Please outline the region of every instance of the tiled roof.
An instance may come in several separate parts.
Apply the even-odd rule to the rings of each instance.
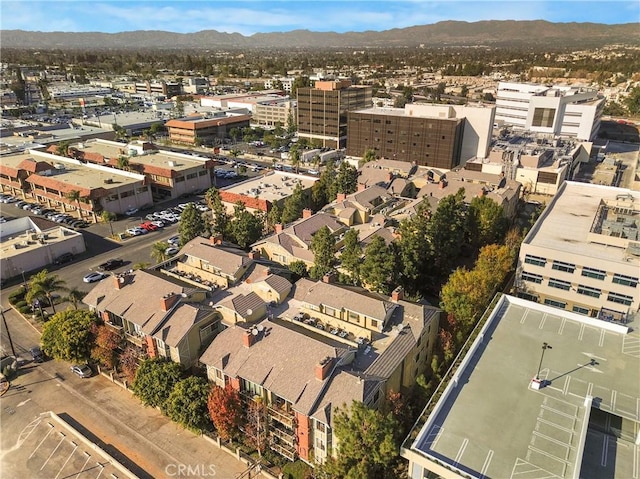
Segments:
[[[25,159],[18,164],[17,167],[18,170],[24,170],[30,173],[38,173],[43,171],[52,170],[54,167],[49,163],[45,161],[36,161],[32,159]]]
[[[249,311],[255,311],[262,306],[266,305],[265,301],[253,292],[251,292],[246,295],[239,294],[231,298],[220,303],[220,306],[230,309],[238,313],[242,318],[250,316]]]
[[[321,212],[300,221],[285,229],[282,233],[290,234],[308,245],[310,245],[313,235],[323,227],[327,226],[332,233],[345,227],[343,224],[337,221],[335,217],[326,213]]]
[[[315,378],[315,368],[320,361],[328,357],[335,358],[345,353],[344,349],[339,349],[275,323],[265,320],[260,323],[264,330],[254,337],[255,343],[248,347],[243,346],[243,337],[246,330],[237,326],[225,330],[218,335],[200,358],[201,363],[223,370],[226,375],[246,379],[259,385],[292,403],[294,409],[308,415],[316,402],[328,379],[320,380]]]
[[[396,333],[396,330],[389,334],[398,334],[391,343],[375,360],[366,370],[365,373],[372,376],[388,379],[402,361],[404,361],[407,355],[416,344],[416,340],[411,331],[411,325],[405,325],[402,330]]]
[[[254,262],[243,251],[239,250],[233,252],[219,246],[212,244],[209,240],[202,237],[196,237],[182,247],[181,253],[189,255],[205,261],[217,268],[222,272],[230,276],[235,276],[239,269],[248,264]]]
[[[266,283],[275,291],[280,294],[285,292],[291,289],[292,283],[285,278],[281,276],[272,274],[267,277],[264,281]]]
[[[340,310],[344,307],[348,307],[348,309],[382,321],[387,317],[387,313],[392,309],[396,307],[395,303],[371,297],[334,284],[329,284],[321,281],[315,282],[302,277],[295,285],[294,299],[315,305],[326,305]]]
[[[175,119],[169,121],[164,125],[169,128],[171,127],[175,128],[190,129],[194,130],[206,128],[213,126],[221,126],[243,122],[251,120],[251,115],[238,115],[236,116],[232,116],[209,119],[203,119],[200,117],[192,119],[187,118]]]
[[[84,188],[61,181],[51,177],[43,176],[36,174],[32,174],[25,180],[32,184],[59,191],[66,194],[72,191],[79,191],[80,197],[84,197],[94,199],[109,195],[105,189],[100,187],[94,189]]]

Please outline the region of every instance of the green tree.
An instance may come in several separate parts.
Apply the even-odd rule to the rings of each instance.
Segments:
[[[53,294],[59,291],[67,291],[66,282],[57,275],[48,273],[48,270],[45,269],[31,276],[29,283],[29,288],[25,297],[27,302],[31,302],[35,299],[41,297],[46,297],[47,300],[52,308],[53,313],[56,313],[55,307],[53,299]]]
[[[301,217],[303,211],[305,206],[303,192],[301,185],[298,183],[293,190],[292,195],[285,200],[281,220],[283,224],[287,224]]]
[[[54,314],[43,326],[41,342],[44,353],[53,358],[71,362],[86,362],[90,357],[94,339],[92,327],[96,320],[95,314],[86,310],[68,310]]]
[[[193,239],[205,233],[206,225],[201,213],[195,206],[194,204],[189,204],[184,209],[181,215],[178,229],[178,233],[180,237],[180,246],[183,246]]]
[[[483,309],[486,304],[488,293],[485,280],[477,271],[463,268],[458,268],[450,275],[448,280],[443,286],[440,293],[440,307],[448,313],[452,314],[459,323],[464,333],[471,330],[476,319]]]
[[[310,275],[313,279],[320,279],[326,274],[333,269],[335,262],[335,248],[336,242],[335,238],[327,226],[323,226],[312,237],[310,248],[314,255],[314,266],[311,268]]]
[[[110,232],[111,236],[115,235],[114,234],[113,231],[112,222],[116,220],[118,216],[114,213],[106,210],[103,210],[100,216],[103,222],[109,224]]]
[[[129,158],[123,155],[122,155],[117,158],[117,168],[126,171],[130,171],[130,163]]]
[[[71,190],[65,195],[68,200],[72,202],[76,202],[79,216],[80,219],[82,219],[82,210],[80,204],[81,197],[81,193],[77,190]]]
[[[464,199],[464,189],[460,188],[457,193],[447,196],[440,201],[428,224],[427,236],[432,253],[434,267],[440,278],[446,278],[459,255],[466,235],[467,228]]]
[[[264,216],[260,213],[252,213],[246,210],[245,206],[242,202],[238,202],[234,208],[234,218],[231,224],[231,235],[235,243],[243,249],[247,248],[261,237],[264,229]]]
[[[299,169],[301,161],[301,157],[302,155],[300,150],[298,146],[293,146],[295,147],[292,147],[289,153],[290,153],[290,160],[291,164],[294,169],[296,174],[299,172]]]
[[[228,441],[236,437],[240,434],[240,428],[243,422],[243,404],[239,392],[234,389],[230,383],[227,383],[225,387],[214,386],[209,393],[207,404],[210,417],[214,424],[217,431],[221,438]]]
[[[175,384],[182,379],[182,370],[179,364],[161,358],[145,359],[140,364],[136,372],[135,378],[132,386],[134,395],[139,398],[144,405],[152,407],[159,407],[165,412],[165,404],[171,393]]]
[[[67,292],[66,297],[65,295],[66,300],[72,304],[75,310],[78,310],[78,305],[86,295],[87,293],[75,287],[73,287],[66,290]]]
[[[363,252],[360,243],[358,230],[354,229],[349,229],[345,234],[343,239],[344,245],[340,258],[341,265],[345,271],[349,274],[354,283],[359,284],[360,278],[360,264],[361,266]]]
[[[327,164],[318,181],[314,182],[312,187],[311,198],[315,210],[318,210],[335,199],[336,197],[335,183],[336,179],[335,163],[331,160]]]
[[[300,278],[306,277],[309,275],[306,263],[300,260],[296,260],[288,264],[288,268],[297,278],[296,280]]]
[[[190,430],[197,433],[201,433],[211,429],[211,420],[208,412],[207,403],[207,399],[210,387],[206,379],[196,376],[191,376],[176,383],[167,400],[164,407],[169,418]]]
[[[416,208],[416,214],[409,218],[402,221],[398,229],[400,237],[398,241],[400,276],[401,284],[408,293],[413,294],[419,291],[426,282],[426,278],[431,265],[431,250],[428,238],[429,221],[431,216],[428,201],[422,201]]]
[[[57,146],[56,147],[56,154],[60,156],[67,157],[69,157],[71,141],[69,140],[64,140],[60,142],[59,142]]]
[[[508,225],[507,221],[503,213],[503,208],[496,202],[492,199],[486,196],[481,196],[472,198],[468,210],[468,222],[469,234],[472,244],[478,248],[485,245],[502,241]]]
[[[151,246],[151,250],[150,254],[151,258],[155,260],[157,264],[165,261],[169,257],[166,252],[166,251],[169,246],[167,242],[163,241],[157,241]]]
[[[223,203],[218,189],[213,187],[206,191],[205,198],[212,212],[213,226],[212,224],[213,233],[220,234],[224,237],[228,235],[230,226],[230,218]]]
[[[349,194],[354,193],[357,189],[357,183],[358,173],[356,169],[344,160],[339,166],[335,182],[335,192],[340,193]]]
[[[374,479],[395,477],[394,467],[399,458],[398,445],[395,439],[395,432],[397,428],[397,423],[391,414],[385,415],[378,411],[367,407],[361,402],[354,401],[349,408],[345,406],[336,410],[333,419],[333,429],[339,443],[337,457],[328,459],[325,464],[319,467],[320,477],[324,474],[332,478],[357,479]]]
[[[281,224],[282,218],[282,213],[283,211],[278,202],[274,202],[272,206],[267,215],[266,221],[268,226],[271,228],[274,228],[276,224]]]
[[[624,100],[624,103],[629,113],[633,116],[640,115],[640,86],[636,86],[630,90],[627,96]]]
[[[232,139],[234,144],[236,143],[241,134],[240,129],[236,127],[234,127],[229,130],[229,135]]]
[[[365,151],[363,156],[362,159],[362,164],[368,163],[369,162],[374,161],[377,159],[377,155],[375,150],[371,148],[370,148]]]
[[[364,259],[360,268],[360,277],[363,284],[370,290],[379,292],[383,294],[388,294],[394,288],[396,265],[396,256],[393,244],[387,246],[385,240],[380,236],[376,235],[364,250]]]

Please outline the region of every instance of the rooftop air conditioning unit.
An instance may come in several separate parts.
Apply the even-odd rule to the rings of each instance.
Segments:
[[[171,167],[175,167],[176,165],[175,161],[168,161],[168,165]]]

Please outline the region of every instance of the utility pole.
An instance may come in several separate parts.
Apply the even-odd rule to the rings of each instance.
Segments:
[[[535,379],[538,380],[541,378],[539,378],[545,351],[548,349],[552,349],[552,348],[547,342],[543,342],[542,349],[542,351],[539,365],[537,373]]]
[[[5,311],[1,309],[0,308],[0,313],[2,317],[5,329],[6,330],[10,345],[12,353],[14,357],[17,357],[15,350],[10,333],[6,320],[4,313]]]

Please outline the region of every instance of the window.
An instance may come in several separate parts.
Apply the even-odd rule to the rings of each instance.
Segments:
[[[601,270],[596,269],[587,267],[583,267],[582,270],[582,276],[602,280],[604,280],[606,276],[606,272]]]
[[[202,170],[198,172],[199,177],[200,176],[204,176],[208,173],[207,170]]]
[[[521,276],[523,281],[526,281],[538,284],[541,284],[543,279],[541,275],[534,274],[526,272],[523,272]]]
[[[525,257],[525,263],[543,267],[545,266],[547,261],[546,258],[536,256],[527,254]]]
[[[549,286],[567,291],[571,288],[571,283],[566,281],[559,280],[554,278],[550,278],[548,284]]]
[[[613,292],[610,292],[607,298],[607,300],[612,302],[629,306],[631,305],[633,301],[633,297],[631,296],[621,294]]]
[[[589,309],[576,305],[574,305],[572,309],[572,311],[577,313],[579,314],[588,315],[589,313]]]
[[[349,311],[348,314],[348,320],[351,322],[359,323],[360,321],[360,319],[359,314],[351,311]]]
[[[637,287],[639,279],[637,277],[633,277],[615,273],[613,279],[613,283],[622,285],[626,286]]]
[[[532,126],[537,127],[544,127],[549,128],[553,127],[553,124],[555,116],[555,109],[549,108],[535,108],[532,122]]]
[[[180,182],[184,182],[185,181],[185,177],[183,176],[179,176],[181,177],[176,177],[175,181],[176,183]]]
[[[566,303],[548,298],[544,300],[544,304],[547,305],[558,308],[563,309],[567,308],[566,307]]]
[[[574,272],[576,267],[574,264],[561,262],[562,261],[557,261],[557,260],[553,262],[552,269],[565,272],[572,273]]]
[[[594,288],[583,285],[578,285],[577,293],[597,298],[599,298],[601,294],[601,290],[597,288]]]
[[[241,378],[241,391],[251,394],[255,396],[262,396],[263,388],[259,385],[245,379]]]
[[[216,328],[217,322],[216,324],[215,322],[201,328],[199,332],[201,341],[206,339],[207,338],[212,334],[213,334]]]
[[[197,177],[197,173],[192,173],[187,175],[187,180],[193,179]]]
[[[316,422],[316,429],[319,431],[324,433],[325,431],[325,424],[321,422]]]

